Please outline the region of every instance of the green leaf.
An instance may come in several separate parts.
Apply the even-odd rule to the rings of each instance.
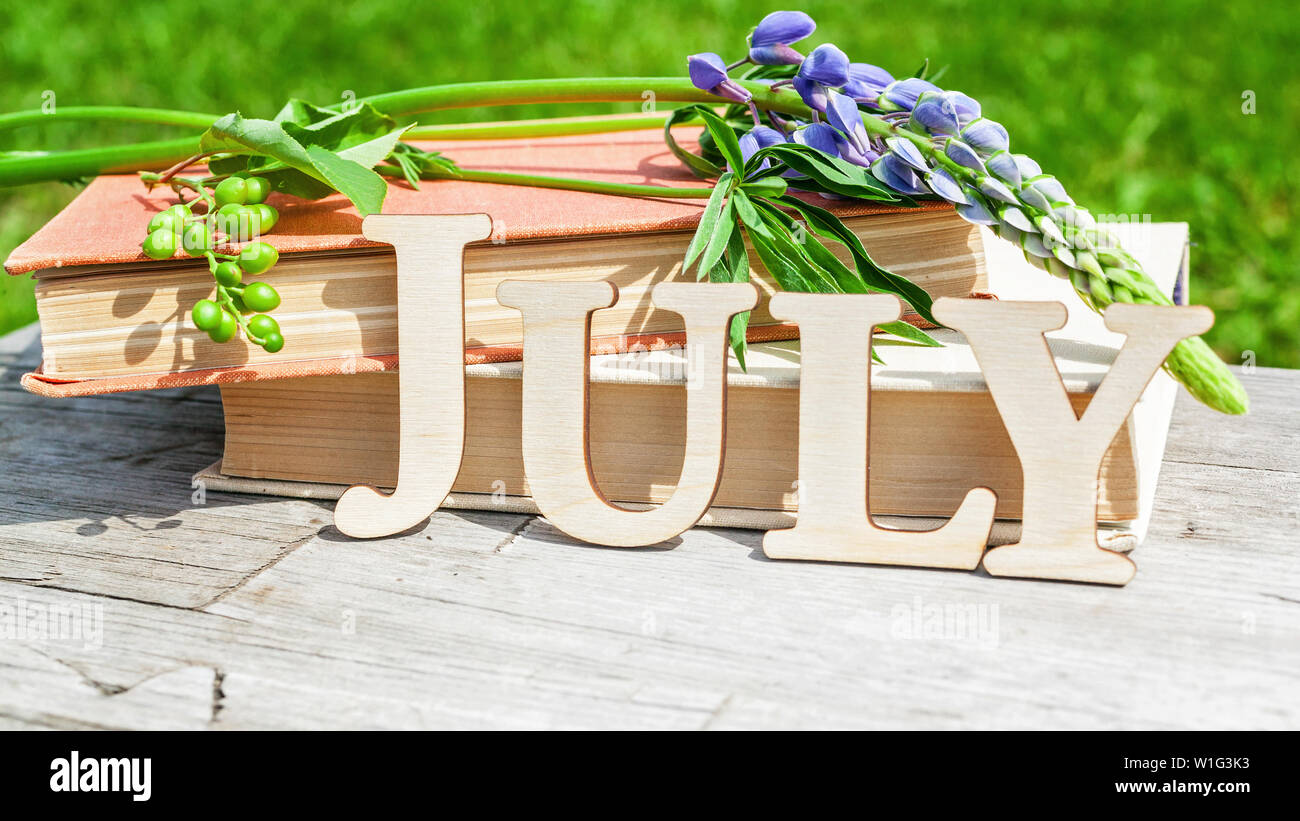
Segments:
[[[335,116],[337,112],[316,105],[304,100],[293,98],[286,103],[273,119],[274,122],[290,122],[306,126]]]
[[[362,217],[380,212],[387,190],[387,182],[371,168],[348,159],[318,146],[309,146],[307,152],[313,164],[333,188],[345,194],[356,206]]]
[[[823,153],[813,147],[795,143],[786,143],[764,147],[751,156],[747,169],[757,169],[765,159],[775,159],[815,182],[824,190],[840,195],[880,202],[903,202],[902,198],[874,177],[868,170]],[[798,180],[791,180],[792,184],[798,184]]]
[[[778,176],[765,176],[746,180],[741,187],[749,196],[756,197],[772,198],[784,195],[788,189],[788,185],[784,179]]]
[[[201,136],[201,151],[262,156],[271,160],[257,168],[277,190],[308,198],[319,198],[336,189],[348,197],[363,216],[380,211],[387,188],[386,182],[369,167],[316,144],[306,147],[285,129],[323,139],[327,132],[264,120],[247,119],[234,112],[220,119]],[[375,143],[370,139],[359,140],[352,145],[363,160],[369,160],[382,146],[386,155],[397,139],[388,133]],[[358,135],[358,131],[328,131],[331,139],[346,135]],[[364,115],[353,123],[363,123]],[[256,170],[250,162],[249,171]]]
[[[717,282],[748,282],[750,278],[750,268],[748,255],[742,232],[737,228],[730,236],[724,258],[726,264],[715,266],[711,273],[710,280]],[[732,317],[729,330],[729,342],[743,371],[747,369],[745,357],[747,348],[746,334],[751,312],[746,311]]]
[[[367,103],[358,105],[343,113],[334,114],[328,118],[305,125],[289,122],[280,123],[284,131],[304,146],[317,145],[337,152],[369,141],[393,131],[397,126],[392,118]]]
[[[699,118],[704,120],[706,129],[712,137],[717,148],[733,171],[739,171],[746,167],[736,134],[733,128],[709,108],[701,106],[697,108]]]
[[[705,107],[697,105],[690,105],[675,110],[665,123],[664,132],[664,139],[670,151],[692,171],[699,178],[716,178],[724,171],[706,158],[688,151],[680,146],[672,135],[671,129],[676,125],[699,118],[699,110]]]
[[[712,232],[707,246],[701,256],[697,273],[698,279],[711,278],[713,267],[719,263],[727,247],[731,235],[737,230],[734,211],[735,194],[724,205]]]
[[[801,213],[811,230],[822,236],[842,243],[848,248],[855,261],[858,272],[868,286],[880,291],[895,294],[908,303],[918,314],[931,323],[939,325],[932,315],[932,299],[924,289],[904,277],[885,270],[875,263],[863,247],[859,238],[833,213],[789,195],[774,200]]]
[[[694,262],[703,251],[716,225],[733,178],[732,174],[728,172],[720,177],[710,196],[698,227],[687,249],[683,265],[683,273],[688,272]]]

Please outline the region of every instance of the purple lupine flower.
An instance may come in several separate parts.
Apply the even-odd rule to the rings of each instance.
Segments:
[[[911,111],[921,94],[927,91],[941,91],[938,87],[932,83],[918,78],[910,78],[890,83],[882,92],[879,99],[878,106],[885,111]]]
[[[964,143],[956,139],[948,139],[945,149],[945,154],[954,161],[963,166],[983,173],[986,167],[976,152]]]
[[[815,31],[816,24],[806,13],[799,11],[779,11],[766,15],[754,30],[750,39],[749,59],[756,64],[767,65],[799,65],[803,60],[804,56],[789,45],[805,38]]]
[[[838,155],[846,161],[864,168],[870,168],[881,155],[868,145],[865,151],[861,151],[840,132],[834,129],[829,129],[835,143]]]
[[[931,191],[949,202],[959,205],[969,204],[970,200],[964,192],[962,187],[946,169],[937,168],[925,176],[925,181]]]
[[[828,123],[841,133],[858,154],[865,154],[868,148],[869,138],[865,130],[861,114],[855,101],[851,98],[832,90],[828,90],[828,105],[826,111]]]
[[[919,98],[912,111],[911,118],[912,123],[920,126],[931,135],[939,135],[956,136],[960,129],[956,107],[951,99],[945,94],[937,92],[925,92]]]
[[[824,113],[828,102],[826,95],[828,89],[842,87],[848,80],[849,61],[847,55],[833,44],[823,44],[812,51],[802,62],[793,83],[794,88],[809,107]]]
[[[996,225],[999,221],[988,209],[980,199],[972,197],[967,205],[958,205],[956,210],[960,216],[969,222],[980,225]]]
[[[1030,186],[1041,193],[1052,203],[1073,203],[1072,199],[1061,184],[1054,176],[1044,175],[1030,181]]]
[[[897,192],[910,195],[917,195],[929,193],[928,189],[924,186],[914,170],[891,153],[880,158],[872,164],[871,171],[876,178]]]
[[[1011,226],[1024,233],[1037,233],[1038,230],[1025,214],[1020,209],[1013,206],[1006,206],[1000,209],[1000,214],[1002,222]]]
[[[1022,154],[1015,154],[1013,157],[1019,169],[1022,178],[1027,179],[1038,176],[1042,173],[1041,168],[1038,163],[1026,155]]]
[[[979,118],[971,122],[961,130],[961,136],[964,141],[978,152],[987,155],[998,151],[1007,150],[1009,146],[1009,137],[1005,128],[997,122],[983,118]]]
[[[733,101],[747,104],[753,96],[728,76],[725,61],[716,53],[699,53],[688,57],[688,68],[691,81],[695,87]]]
[[[988,170],[1000,179],[1012,186],[1020,186],[1022,179],[1019,168],[1013,156],[1009,152],[999,151],[989,156],[986,162]]]
[[[888,85],[894,82],[893,76],[883,69],[866,63],[851,63],[849,67],[849,79],[843,87],[843,92],[857,102],[873,104]]]
[[[979,102],[959,91],[947,91],[942,95],[952,103],[956,111],[959,125],[964,127],[981,116],[981,106]]]
[[[836,137],[837,133],[834,128],[823,123],[814,123],[801,128],[794,133],[794,141],[814,148],[821,152],[831,156],[838,156],[839,152]]]
[[[767,126],[757,125],[739,138],[739,145],[743,160],[747,163],[752,156],[759,150],[768,146],[787,142],[785,135],[773,128]],[[770,161],[764,160],[759,168],[765,169],[770,166]]]
[[[1014,205],[1019,202],[1014,193],[1003,183],[992,177],[983,177],[978,181],[977,186],[981,192],[992,199]]]
[[[885,141],[892,154],[904,163],[918,171],[926,172],[930,170],[929,165],[917,146],[909,139],[901,137],[892,137]]]
[[[1020,190],[1019,195],[1022,202],[1032,207],[1042,211],[1051,211],[1051,204],[1047,198],[1039,191],[1031,186],[1025,186]]]

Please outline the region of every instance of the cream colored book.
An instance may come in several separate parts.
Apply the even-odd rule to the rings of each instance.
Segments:
[[[998,494],[997,517],[1012,521],[1020,515],[1022,480],[1019,463],[970,349],[959,333],[936,330],[942,349],[879,345],[886,364],[872,368],[870,503],[873,514],[941,518],[951,516],[970,487],[987,486]],[[200,475],[213,488],[330,498],[354,482],[392,487],[397,471],[397,374],[379,373],[250,382],[222,386],[227,425],[225,455],[219,467]],[[631,505],[660,503],[672,493],[684,452],[684,356],[678,349],[593,357],[590,440],[593,475],[610,501]],[[727,443],[721,487],[705,523],[766,528],[788,526],[797,512],[797,457],[798,341],[751,345],[747,373],[733,362],[729,375]],[[531,511],[520,451],[520,362],[467,366],[467,438],[464,462],[448,506]],[[1176,385],[1162,373],[1155,378],[1102,460],[1098,520],[1113,525],[1104,536],[1116,548],[1131,547],[1146,529]],[[1085,409],[1123,340],[1075,298],[1068,285],[1029,267],[1011,246],[990,236],[990,279],[1003,298],[1061,300],[1070,308],[1066,327],[1047,336],[1064,384],[1077,411]],[[1154,278],[1169,291],[1186,272],[1186,226],[1152,225],[1150,241],[1134,250]],[[1014,539],[1014,527],[1003,523],[994,533],[994,542]]]

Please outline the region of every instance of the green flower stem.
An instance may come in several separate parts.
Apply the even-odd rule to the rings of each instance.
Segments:
[[[427,171],[420,176],[424,179],[446,179],[592,192],[625,196],[706,199],[712,194],[712,187],[678,187],[619,183],[569,178],[459,168],[457,172]],[[401,178],[403,173],[394,166],[378,166],[375,171],[385,176]]]
[[[683,102],[722,103],[721,98],[695,88],[688,80],[676,77],[588,78],[506,81],[454,84],[413,89],[368,97],[364,99],[394,117],[428,111],[494,105],[577,102],[645,101],[649,92],[656,103]],[[37,156],[0,157],[0,186],[91,177],[99,174],[164,168],[198,152],[198,137],[67,151]],[[752,93],[758,108],[801,117],[810,117],[810,111],[792,90],[773,90],[760,83],[738,81]],[[142,109],[101,107],[94,116],[109,119],[127,119],[127,112],[138,114]],[[217,118],[193,114],[193,124],[204,128]],[[19,111],[11,122],[31,122],[32,113]],[[551,134],[575,133],[554,125]],[[571,128],[588,128],[575,123]],[[501,126],[507,134],[511,127]]]
[[[715,95],[695,88],[688,79],[681,77],[627,77],[623,78],[573,78],[497,81],[440,85],[375,95],[361,99],[394,117],[429,111],[470,107],[543,103],[646,101],[720,104],[724,100]],[[794,92],[786,90],[773,91],[764,84],[748,81],[737,81],[753,95],[758,108],[791,115],[810,116],[809,109]]]
[[[199,152],[199,138],[195,136],[179,139],[56,152],[37,156],[0,157],[0,187],[55,180],[71,180],[108,173],[134,172],[140,169],[164,168]]]
[[[662,128],[664,121],[671,111],[625,116],[574,117],[479,123],[416,126],[405,133],[403,139],[456,140],[523,138],[608,133],[656,128]]]
[[[57,106],[51,111],[31,110],[0,114],[0,131],[26,126],[51,124],[74,121],[117,121],[205,129],[218,119],[218,115],[166,109],[146,108],[130,106]]]

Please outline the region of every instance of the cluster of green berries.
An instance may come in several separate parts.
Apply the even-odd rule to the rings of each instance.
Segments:
[[[276,210],[264,202],[271,189],[264,178],[232,176],[218,182],[210,194],[201,186],[198,200],[172,206],[152,217],[142,248],[147,257],[158,260],[171,259],[179,249],[189,256],[207,258],[216,286],[215,298],[198,300],[190,314],[196,327],[206,332],[213,341],[223,343],[234,339],[242,327],[250,341],[272,354],[281,350],[285,343],[277,321],[267,314],[280,305],[280,295],[271,285],[260,281],[244,283],[245,275],[260,275],[270,270],[279,260],[275,247],[260,241],[251,242],[236,255],[219,254],[214,251],[219,236],[228,241],[247,241],[271,230],[279,219]],[[200,201],[207,205],[207,212],[195,215],[191,205]]]

